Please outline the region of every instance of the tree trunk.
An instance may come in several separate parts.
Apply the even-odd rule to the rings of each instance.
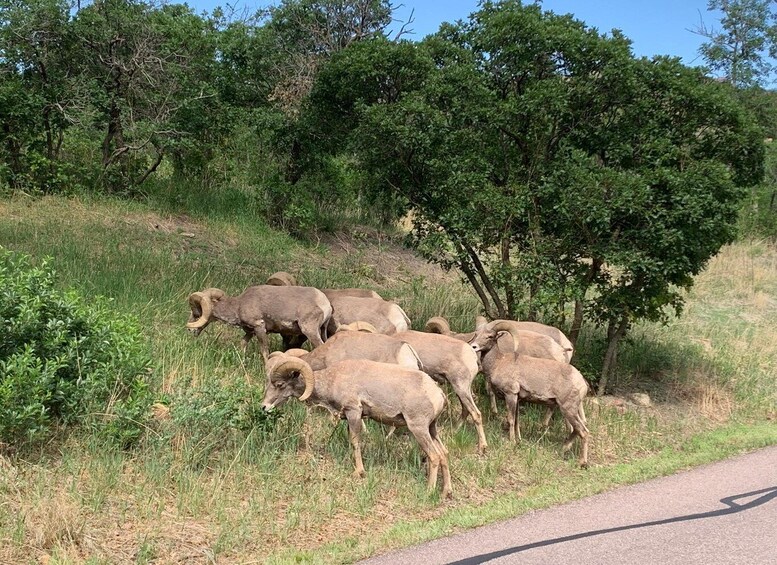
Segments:
[[[151,165],[139,179],[136,184],[139,186],[143,184],[151,174],[153,174],[161,163],[163,159],[164,155],[164,151],[158,148],[155,148],[157,152],[157,157]]]
[[[122,126],[121,121],[121,109],[114,99],[112,100],[109,112],[109,117],[108,130],[102,144],[102,158],[103,167],[107,168],[115,158],[114,153],[124,148],[124,143]]]
[[[529,306],[527,314],[527,318],[529,321],[536,322],[538,317],[538,312],[536,304],[535,298],[539,290],[539,283],[535,281],[530,284],[529,293]]]
[[[466,277],[479,297],[484,308],[485,315],[490,319],[495,319],[498,317],[493,310],[487,295],[480,284],[471,268],[463,261],[459,261],[459,267]]]
[[[10,126],[7,123],[3,125],[3,132],[6,139],[6,150],[8,151],[9,159],[9,166],[11,173],[10,183],[13,188],[17,189],[21,188],[19,180],[19,176],[22,174],[21,153],[21,147],[18,142],[14,141]]]
[[[628,318],[623,315],[619,323],[613,320],[608,323],[608,344],[601,375],[598,385],[597,391],[597,395],[601,396],[606,392],[609,376],[615,368],[617,364],[617,359],[618,345],[621,339],[625,334],[628,327]]]
[[[504,230],[509,233],[503,236],[501,243],[501,257],[503,265],[506,267],[505,272],[510,273],[510,277],[512,278],[512,267],[510,259],[510,246],[509,227]],[[515,298],[513,288],[509,280],[505,286],[505,295],[507,306],[507,315],[508,319],[515,319]]]
[[[300,163],[302,152],[301,144],[298,139],[293,139],[289,160],[286,167],[285,179],[289,184],[294,185],[301,179],[302,173],[302,168]]]
[[[579,298],[575,300],[575,307],[573,320],[569,335],[569,339],[572,344],[572,346],[576,348],[577,342],[582,326],[584,315],[584,302]]]
[[[498,318],[505,318],[506,314],[506,310],[503,303],[500,298],[498,293],[494,287],[479,257],[473,248],[462,241],[460,244],[470,257],[477,273],[485,288],[488,292],[497,310],[497,314]]]

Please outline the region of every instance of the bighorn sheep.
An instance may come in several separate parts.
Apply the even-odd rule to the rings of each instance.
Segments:
[[[390,335],[407,330],[410,326],[410,320],[400,306],[392,302],[374,298],[363,298],[346,295],[329,294],[329,299],[333,308],[333,312],[328,329],[329,335],[334,334],[338,327],[358,321],[364,321],[373,325],[379,333]]]
[[[578,370],[570,364],[553,360],[530,357],[516,352],[514,343],[520,338],[511,324],[496,323],[489,335],[489,339],[472,344],[473,350],[483,350],[482,365],[483,370],[492,387],[503,393],[506,400],[510,439],[516,441],[520,440],[519,416],[519,400],[527,401],[551,406],[558,406],[567,423],[571,426],[572,430],[564,445],[564,452],[570,448],[575,437],[579,437],[582,443],[580,465],[584,467],[588,466],[588,447],[589,435],[583,405],[583,401],[588,391],[588,385]],[[509,348],[499,344],[497,334],[505,330],[512,338]]]
[[[426,324],[424,331],[446,335],[471,343],[481,340],[487,340],[493,331],[492,327],[497,322],[503,322],[512,326],[515,330],[519,338],[516,351],[521,354],[539,358],[551,359],[563,362],[568,362],[566,353],[562,347],[551,338],[546,335],[520,329],[519,323],[512,321],[496,321],[489,324],[481,324],[475,332],[463,333],[451,333],[447,320],[442,317],[433,317]],[[491,413],[497,413],[496,395],[487,379],[486,388],[490,399]],[[552,415],[552,408],[548,408],[545,418],[545,425],[547,426]],[[502,341],[511,339],[509,335],[505,334],[500,338]]]
[[[490,331],[496,323],[503,322],[512,325],[519,334],[518,352],[527,355],[534,357],[552,359],[564,362],[569,362],[567,351],[548,335],[525,329],[524,323],[508,320],[497,320],[487,324],[479,325],[475,332],[463,333],[452,333],[446,319],[441,317],[433,317],[426,323],[425,332],[444,334],[470,343],[474,339],[479,339],[484,332]]]
[[[422,365],[418,355],[410,345],[394,336],[389,336],[378,333],[372,333],[368,331],[339,331],[328,339],[324,344],[309,352],[303,349],[289,349],[286,354],[303,359],[315,371],[324,369],[346,359],[365,359],[379,362],[399,365],[414,369],[421,369]]]
[[[322,291],[331,301],[332,297],[347,296],[362,298],[366,298],[383,299],[378,293],[372,290],[355,288],[343,288],[339,289],[322,289]]]
[[[247,288],[242,294],[236,297],[227,297],[223,291],[213,288],[190,294],[189,299],[192,314],[186,326],[194,335],[198,335],[211,321],[218,320],[228,324],[241,327],[245,333],[243,343],[244,349],[254,334],[259,341],[262,354],[266,360],[269,353],[266,332],[279,333],[284,337],[284,342],[296,336],[303,336],[310,340],[314,347],[322,345],[326,337],[326,328],[332,314],[332,307],[325,295],[315,288],[307,287],[259,285]]]
[[[426,455],[428,462],[428,477],[427,486],[430,491],[435,489],[440,468],[443,476],[442,497],[451,497],[452,489],[446,449],[438,437],[437,421],[446,403],[445,395],[429,376],[422,371],[366,360],[345,360],[323,370],[315,371],[302,359],[281,354],[268,361],[267,378],[263,407],[269,411],[292,397],[324,407],[334,415],[347,420],[350,440],[354,449],[355,475],[364,476],[365,472],[361,453],[360,438],[362,430],[362,418],[368,418],[393,426],[407,426]]]
[[[519,330],[530,331],[548,336],[561,346],[564,352],[566,362],[570,362],[574,353],[574,349],[571,342],[562,331],[555,327],[537,322],[523,321],[514,321],[514,323]],[[476,319],[476,330],[489,325],[485,318],[479,315]],[[501,320],[494,320],[489,324],[493,325]]]
[[[471,417],[478,433],[478,449],[481,453],[488,447],[483,426],[481,413],[474,400],[472,393],[472,383],[478,372],[478,356],[470,345],[460,340],[447,336],[410,330],[398,333],[394,336],[410,344],[417,353],[423,365],[423,370],[439,382],[448,381],[462,404],[462,418],[466,419],[468,413]]]
[[[330,295],[359,297],[364,298],[374,298],[383,299],[377,292],[368,289],[350,288],[340,288],[338,289],[321,289],[328,298]],[[268,278],[266,284],[280,286],[296,286],[297,282],[295,276],[283,271],[275,273]]]

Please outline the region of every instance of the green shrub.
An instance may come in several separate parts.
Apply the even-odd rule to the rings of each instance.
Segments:
[[[223,449],[234,449],[245,441],[249,434],[261,441],[276,431],[276,424],[282,413],[278,410],[268,412],[262,409],[263,395],[259,389],[243,381],[227,382],[209,380],[197,386],[183,390],[169,398],[171,419],[170,425],[164,427],[159,439],[166,442],[177,438],[182,458],[193,467],[206,464],[213,454]]]
[[[150,362],[146,343],[135,320],[112,310],[108,300],[101,298],[88,302],[73,291],[62,292],[55,287],[55,274],[46,260],[34,267],[27,256],[0,249],[0,413],[0,441],[37,441],[50,434],[54,425],[86,425],[124,446],[136,441],[145,426],[150,398],[147,382]]]

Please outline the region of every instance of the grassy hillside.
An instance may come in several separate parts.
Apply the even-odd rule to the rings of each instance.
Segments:
[[[341,562],[602,490],[613,485],[640,480],[777,441],[777,339],[777,249],[764,242],[745,242],[726,248],[699,278],[684,315],[667,327],[640,325],[623,348],[616,383],[620,393],[649,392],[655,405],[642,408],[614,399],[588,401],[592,469],[583,471],[560,453],[563,424],[556,418],[547,434],[539,427],[540,410],[523,409],[524,442],[518,447],[507,442],[499,416],[489,414],[481,381],[476,385],[491,450],[478,458],[474,428],[461,424],[454,395],[440,428],[449,451],[456,498],[442,502],[424,492],[424,472],[418,449],[407,434],[386,439],[383,427],[370,422],[363,442],[367,479],[353,479],[351,451],[343,424],[334,425],[328,415],[293,402],[281,408],[277,422],[254,418],[263,393],[263,368],[255,348],[242,355],[239,329],[213,325],[197,340],[185,332],[188,293],[213,285],[233,294],[279,270],[293,271],[303,283],[318,286],[367,286],[399,301],[418,327],[431,315],[447,315],[456,329],[467,330],[477,311],[477,301],[457,279],[426,264],[388,238],[366,228],[306,246],[265,226],[253,216],[251,201],[225,202],[226,194],[170,205],[49,198],[0,200],[0,245],[39,257],[51,255],[62,285],[113,298],[117,309],[134,311],[145,325],[155,361],[153,384],[158,399],[166,406],[138,449],[124,453],[107,450],[86,432],[65,435],[33,452],[0,454],[0,562],[98,563],[199,562]],[[582,372],[592,374],[600,345],[589,332],[580,345]]]

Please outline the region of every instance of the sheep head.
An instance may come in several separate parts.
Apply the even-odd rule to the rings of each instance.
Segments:
[[[267,379],[263,404],[263,408],[268,411],[281,404],[292,397],[298,397],[300,401],[305,401],[312,395],[315,383],[314,373],[308,364],[300,358],[284,355],[280,355],[269,358],[266,367]]]
[[[435,333],[439,334],[448,335],[452,332],[451,331],[448,321],[443,317],[436,316],[429,319],[424,327],[424,331],[430,333]]]
[[[502,353],[515,352],[517,348],[519,339],[518,331],[510,321],[503,320],[499,320],[480,327],[473,338],[469,342],[475,352],[487,352],[497,346]],[[512,338],[511,342],[512,348],[508,351],[504,350],[499,343],[499,338],[502,332],[507,332]]]
[[[219,289],[215,288],[209,288],[199,292],[195,292],[189,295],[188,300],[191,310],[191,315],[186,325],[187,328],[193,335],[198,336],[201,332],[213,319],[213,308],[214,304],[224,297],[225,293]]]

